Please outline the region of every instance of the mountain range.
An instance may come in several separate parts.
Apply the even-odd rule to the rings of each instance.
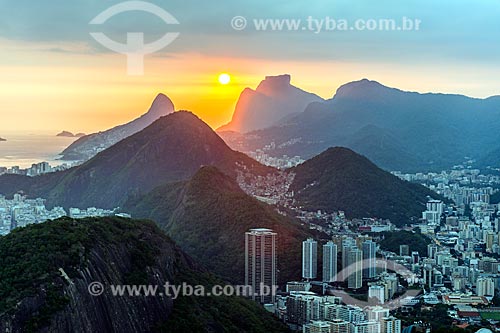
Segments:
[[[262,165],[244,154],[231,150],[225,143],[211,128],[192,113],[181,111],[162,117],[143,130],[121,141],[109,148],[99,153],[93,158],[81,165],[65,171],[47,174],[36,177],[13,175],[4,175],[0,177],[0,193],[11,195],[21,190],[31,196],[45,197],[49,206],[57,205],[65,207],[91,207],[114,208],[123,204],[129,197],[147,193],[157,186],[166,183],[190,179],[202,165],[213,165],[235,178],[238,171],[259,174],[266,174],[274,169]]]
[[[121,207],[135,217],[152,219],[176,241],[186,253],[205,265],[212,271],[231,281],[240,282],[243,276],[243,234],[252,227],[266,227],[276,230],[280,236],[281,281],[297,279],[300,275],[300,243],[312,234],[292,218],[279,215],[274,209],[243,192],[236,181],[238,175],[248,178],[276,173],[275,169],[262,165],[244,154],[231,150],[211,128],[192,113],[180,111],[160,118],[148,127],[101,152],[84,164],[65,171],[34,177],[11,175],[0,175],[0,193],[10,196],[21,190],[28,196],[45,198],[49,207],[56,206],[85,208],[90,207],[109,208]],[[428,197],[438,198],[437,194],[417,185],[410,184],[380,169],[367,159],[345,148],[333,148],[289,171],[295,174],[291,189],[299,206],[312,211],[320,209],[331,212],[344,209],[348,217],[374,217],[391,219],[397,225],[407,224],[414,217],[420,217]]]
[[[105,131],[82,136],[68,147],[61,153],[63,160],[81,160],[85,161],[93,157],[99,152],[104,150],[110,147],[116,143],[142,130],[161,117],[174,112],[175,108],[171,100],[163,94],[158,94],[147,113],[136,119],[126,124],[121,125]]]
[[[500,166],[500,157],[496,148],[500,139],[500,97],[496,96],[484,99],[480,99],[457,95],[408,92],[384,86],[377,82],[365,79],[340,86],[332,100],[311,103],[297,116],[285,119],[278,124],[268,124],[268,128],[240,135],[236,141],[224,136],[233,148],[245,151],[257,150],[274,141],[277,149],[266,152],[272,156],[297,155],[306,159],[312,157],[333,146],[342,146],[350,148],[367,157],[384,169],[414,172],[446,169],[470,159],[474,159],[482,163],[481,168],[490,165]]]
[[[0,241],[0,330],[10,329],[15,332],[34,330],[56,331],[63,328],[78,332],[175,331],[287,331],[284,327],[256,306],[243,299],[200,298],[174,300],[167,298],[118,298],[105,294],[100,298],[90,297],[86,288],[91,281],[102,281],[106,284],[154,284],[160,281],[187,282],[193,284],[213,284],[222,280],[242,284],[244,276],[244,233],[254,227],[272,228],[278,235],[278,279],[279,283],[301,279],[301,242],[309,237],[322,238],[321,234],[312,231],[294,218],[279,214],[274,208],[250,196],[241,189],[236,179],[247,181],[278,172],[273,168],[264,166],[246,155],[231,149],[207,124],[190,112],[179,111],[161,117],[148,126],[100,152],[83,164],[68,170],[32,177],[13,175],[0,175],[0,193],[10,196],[21,190],[28,196],[47,198],[47,206],[118,208],[136,217],[154,220],[168,237],[150,222],[111,218],[78,221],[65,219],[17,229]],[[439,198],[434,192],[401,180],[377,167],[366,158],[346,148],[332,148],[288,171],[296,174],[290,188],[295,194],[293,198],[302,209],[331,211],[344,210],[348,217],[372,217],[389,218],[400,226],[419,216],[428,197]],[[379,135],[375,128],[369,131]],[[24,254],[20,260],[15,254]]]
[[[182,247],[184,251],[201,263],[211,271],[235,283],[243,284],[244,270],[244,233],[250,229],[257,227],[269,228],[278,233],[279,281],[282,283],[300,278],[301,272],[301,242],[313,234],[293,219],[278,214],[269,206],[245,194],[233,179],[212,166],[207,166],[200,169],[190,181],[160,186],[145,196],[129,201],[123,209],[138,217],[151,219],[157,222],[166,233]]]
[[[306,92],[292,85],[291,84],[291,75],[285,74],[277,76],[267,76],[258,86],[255,90],[248,88],[244,89],[239,98],[235,108],[231,122],[219,128],[218,132],[229,131],[234,131],[242,133],[262,129],[271,126],[300,113],[312,102],[319,102],[324,100],[315,94]]]
[[[0,239],[0,331],[16,333],[29,332],[214,332],[286,332],[287,328],[269,313],[251,301],[240,297],[208,297],[185,296],[174,298],[164,292],[165,282],[175,285],[185,283],[192,286],[204,285],[209,291],[211,286],[227,284],[198,265],[150,221],[107,218],[75,220],[64,218],[19,229]],[[132,284],[158,286],[156,297],[143,294],[117,296],[112,294],[111,286]],[[101,283],[102,289],[88,289],[97,283]],[[103,291],[93,295],[90,291]]]

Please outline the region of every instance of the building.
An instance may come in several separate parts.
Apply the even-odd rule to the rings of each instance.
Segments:
[[[476,304],[488,305],[489,301],[483,296],[478,296],[459,294],[455,294],[457,295],[446,295],[442,296],[442,301],[444,304],[451,305],[478,305]]]
[[[489,252],[492,252],[493,246],[495,242],[495,233],[492,231],[487,231],[485,235],[486,250]]]
[[[381,328],[380,332],[383,333],[401,333],[401,320],[394,317],[386,317],[381,319]]]
[[[286,287],[286,291],[287,293],[294,292],[306,292],[310,291],[311,287],[311,283],[309,282],[302,282],[290,281],[292,282],[287,282]]]
[[[362,322],[350,323],[350,333],[379,333],[380,331],[380,324],[379,322],[371,321],[364,321],[366,322]]]
[[[493,297],[495,293],[495,284],[492,278],[482,277],[477,279],[476,286],[476,292],[477,296]]]
[[[302,277],[305,279],[315,279],[317,276],[317,242],[311,238],[310,238],[305,241],[303,241],[302,246]]]
[[[312,321],[312,322],[303,326],[303,333],[330,333],[330,325],[328,322],[322,321]]]
[[[369,291],[368,295],[369,299],[377,299],[379,304],[384,304],[385,300],[385,286],[379,285],[373,285],[369,287]]]
[[[404,244],[402,245],[400,245],[400,256],[409,256],[410,252],[409,254],[409,246]]]
[[[362,274],[363,268],[363,252],[356,247],[353,247],[349,249],[347,257],[347,267],[346,271],[348,284],[348,289],[358,289],[362,287],[363,278]]]
[[[252,299],[257,300],[264,304],[274,303],[275,299],[275,287],[277,284],[276,270],[277,266],[277,255],[276,242],[277,234],[270,229],[259,228],[252,229],[245,233],[245,285],[251,286],[253,292]],[[264,286],[271,292],[265,293],[263,289]]]
[[[396,292],[398,292],[399,281],[398,276],[394,273],[388,273],[384,274],[381,280],[381,284],[384,285],[385,289],[385,300],[393,299],[392,298]]]
[[[376,276],[376,243],[371,240],[368,240],[362,243],[363,259],[363,278],[368,278],[368,279],[372,278]]]
[[[334,319],[330,321],[329,320],[330,328],[330,332],[333,333],[349,333],[349,330],[350,326],[349,322],[345,321],[341,319]]]
[[[381,306],[372,306],[374,307],[369,307],[365,308],[365,310],[367,314],[367,319],[368,321],[372,321],[381,322],[383,318],[388,317],[389,317],[390,313],[390,310]]]
[[[429,200],[426,205],[427,210],[422,213],[422,218],[426,220],[430,224],[439,224],[441,216],[444,210],[444,205],[442,201],[438,200]]]
[[[436,254],[438,250],[438,249],[437,245],[433,244],[429,244],[427,247],[427,254],[428,258],[433,259],[435,259]]]
[[[302,327],[312,321],[318,321],[324,319],[323,305],[327,303],[327,298],[319,296],[312,292],[291,292],[286,301],[286,309],[287,321],[288,323]]]
[[[329,283],[337,281],[337,246],[334,242],[330,241],[323,245],[323,282]]]
[[[411,255],[413,264],[418,264],[420,260],[419,252],[417,251],[412,251]]]
[[[338,319],[340,319],[344,321],[352,323],[353,322],[361,322],[366,321],[366,314],[363,310],[363,309],[357,306],[347,305],[348,306],[343,306],[339,307],[338,316],[337,320]]]
[[[352,247],[356,247],[356,243],[355,240],[349,237],[342,239],[342,268],[345,269],[348,265],[348,259],[349,252]]]

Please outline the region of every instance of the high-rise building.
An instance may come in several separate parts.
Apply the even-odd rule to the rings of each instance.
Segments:
[[[414,264],[418,264],[420,260],[419,252],[417,251],[412,251],[411,255],[413,263]]]
[[[311,238],[310,238],[305,241],[303,241],[302,246],[302,277],[305,279],[315,279],[317,276],[317,242]]]
[[[368,240],[362,243],[363,259],[363,278],[372,278],[376,276],[376,243],[370,240]]]
[[[347,237],[342,240],[342,267],[344,270],[347,266],[347,259],[350,248],[355,247],[356,245],[356,243],[354,239],[349,237]]]
[[[328,241],[323,247],[323,282],[333,282],[337,281],[337,245],[332,241]]]
[[[427,202],[427,210],[422,213],[422,218],[428,221],[428,223],[433,224],[439,224],[441,216],[444,210],[444,205],[442,201],[438,200],[431,200]]]
[[[489,296],[493,297],[495,294],[495,286],[494,282],[492,278],[482,277],[477,279],[476,286],[476,292],[478,296]]]
[[[252,287],[253,294],[251,299],[256,300],[264,304],[274,303],[275,299],[274,291],[277,284],[276,267],[277,269],[277,257],[276,242],[277,234],[270,229],[260,228],[252,229],[245,233],[245,285]]]
[[[381,284],[383,284],[385,288],[385,300],[393,299],[392,298],[396,292],[398,292],[399,281],[398,276],[394,273],[388,273],[383,276],[381,280]]]
[[[428,258],[433,259],[435,259],[435,257],[437,253],[438,248],[437,245],[433,244],[429,244],[427,247],[427,254]]]
[[[346,271],[348,283],[348,288],[353,289],[358,289],[362,287],[362,283],[363,279],[362,275],[363,265],[362,267],[363,254],[361,250],[354,246],[349,249],[347,257],[347,269]]]
[[[495,242],[495,233],[492,231],[487,231],[485,234],[486,251],[490,252],[492,251],[493,245]]]

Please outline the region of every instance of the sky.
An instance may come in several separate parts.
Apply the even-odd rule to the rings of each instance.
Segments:
[[[378,81],[385,85],[411,91],[455,93],[481,98],[500,94],[500,2],[495,0],[469,1],[402,0],[396,1],[379,0],[263,1],[196,1],[192,0],[148,1],[168,12],[179,24],[168,24],[152,13],[137,11],[123,12],[96,26],[88,23],[106,9],[123,1],[111,0],[52,0],[48,2],[25,0],[0,0],[0,134],[9,132],[50,131],[96,132],[127,122],[146,112],[155,96],[161,92],[169,96],[177,108],[191,110],[215,129],[229,121],[239,94],[246,87],[255,88],[266,75],[292,74],[292,84],[330,99],[340,85],[364,78]],[[91,37],[90,32],[101,32],[113,40],[124,44],[128,32],[143,32],[146,43],[154,42],[168,32],[176,32],[180,35],[162,50],[144,56],[144,75],[127,75],[127,57],[110,50]],[[410,31],[346,30],[308,29],[308,17],[318,22],[347,21],[350,26],[357,20],[393,19],[399,24],[403,17],[420,21],[419,29]],[[301,28],[281,31],[258,30],[253,23],[258,19],[300,20]],[[235,16],[243,16],[248,22],[244,29],[231,25]],[[219,85],[217,78],[220,73],[229,73],[232,79],[229,85]]]

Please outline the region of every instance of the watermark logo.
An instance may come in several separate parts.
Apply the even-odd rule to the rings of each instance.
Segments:
[[[230,24],[233,29],[237,31],[241,31],[246,29],[255,31],[266,32],[305,32],[317,34],[325,32],[340,32],[345,31],[368,32],[382,31],[409,32],[420,31],[422,20],[405,16],[398,18],[386,18],[378,19],[374,18],[366,19],[353,19],[337,18],[328,16],[322,17],[316,17],[310,16],[303,18],[260,18],[248,19],[242,16],[234,16],[231,20]]]
[[[144,75],[144,59],[145,55],[154,53],[164,48],[173,42],[179,36],[179,32],[168,32],[159,39],[145,45],[143,32],[127,32],[127,40],[125,44],[119,43],[111,39],[101,32],[91,32],[90,34],[95,40],[108,49],[115,52],[126,55],[127,59],[127,75]],[[121,13],[133,11],[141,11],[150,13],[155,15],[162,19],[167,24],[179,24],[176,18],[162,8],[152,3],[141,1],[126,1],[110,7],[102,12],[88,23],[92,25],[101,25],[111,18]]]
[[[102,283],[95,281],[93,282],[91,282],[88,286],[88,291],[90,295],[95,296],[99,296],[103,294],[104,292],[104,286]]]
[[[245,17],[241,16],[236,16],[232,18],[231,23],[231,27],[235,30],[243,30],[245,29],[247,25],[247,21]]]
[[[418,278],[416,274],[411,271],[401,264],[391,260],[377,258],[374,266],[372,260],[366,259],[352,264],[345,268],[337,274],[337,281],[347,281],[351,278],[358,279],[362,279],[363,271],[370,267],[379,272],[392,272],[396,278],[396,287],[399,287],[399,278],[406,280],[406,282],[413,283],[418,282]],[[387,300],[381,303],[377,302],[377,305],[390,310],[394,310],[406,305],[408,301],[413,299],[421,293],[421,289],[407,289],[406,291],[398,296]],[[364,301],[355,297],[344,290],[334,290],[330,289],[330,294],[342,298],[342,300],[345,304],[365,308],[375,305],[370,300]]]
[[[269,286],[262,283],[258,286],[256,291],[251,285],[214,285],[210,287],[202,285],[191,285],[185,282],[181,284],[172,284],[168,281],[162,285],[105,285],[97,280],[88,284],[88,291],[91,296],[97,297],[106,294],[116,297],[169,297],[175,300],[180,297],[209,297],[213,296],[218,297],[222,296],[233,297],[231,296],[246,297],[275,296],[278,290],[278,286]]]

